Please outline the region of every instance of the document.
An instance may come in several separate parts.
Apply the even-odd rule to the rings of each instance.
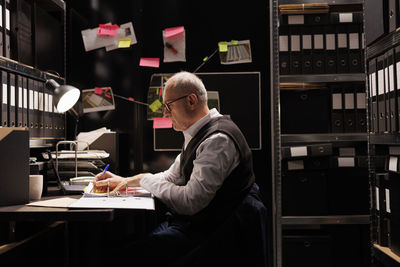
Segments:
[[[104,208],[127,209],[136,209],[155,210],[154,199],[149,197],[131,197],[82,197],[78,200],[69,205],[68,208],[74,209],[75,208]]]

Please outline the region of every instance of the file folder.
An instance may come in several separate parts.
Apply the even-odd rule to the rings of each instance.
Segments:
[[[385,97],[385,93],[384,72],[384,55],[377,57],[377,91],[378,117],[378,132],[382,133],[386,131],[386,118]]]
[[[300,37],[301,39],[300,32],[300,27],[298,26],[291,26],[290,29],[290,74],[301,74],[302,64],[301,59],[302,61],[301,48],[301,44]]]
[[[325,73],[325,55],[324,32],[324,27],[322,26],[314,26],[313,29],[313,56],[312,54],[313,62],[313,73],[316,74],[320,74]]]
[[[7,72],[5,71],[1,71],[1,76],[2,80],[1,81],[2,91],[1,98],[2,96],[1,107],[1,125],[4,127],[10,126],[8,124],[8,94],[8,85]]]
[[[303,74],[311,74],[313,73],[312,62],[312,52],[313,46],[312,48],[313,38],[312,27],[308,26],[304,26],[302,29],[302,33],[301,37],[302,41],[302,70],[301,70]]]
[[[344,93],[343,91],[344,97],[344,132],[355,132],[356,130],[355,106],[354,90],[353,87],[344,87]]]
[[[355,92],[356,96],[356,99],[355,97],[356,103],[356,131],[359,132],[366,132],[367,130],[366,115],[366,95],[365,88],[362,86],[358,87],[357,86]]]
[[[10,0],[5,0],[5,7],[3,15],[4,27],[4,51],[3,55],[8,58],[10,58],[10,29],[11,31],[10,24]]]
[[[16,127],[17,120],[16,115],[17,114],[16,109],[16,100],[17,102],[16,95],[15,76],[15,74],[9,73],[8,81],[9,81],[8,87],[9,89],[9,126],[12,127]]]
[[[18,102],[17,100],[17,125],[18,127],[22,127],[23,125],[23,97],[22,80],[22,76],[18,75],[16,75],[17,86],[16,89]]]
[[[343,118],[343,104],[342,89],[340,85],[332,85],[331,90],[331,131],[335,133],[339,133],[344,131]]]
[[[288,75],[290,71],[290,67],[289,46],[289,28],[286,26],[282,26],[280,27],[279,28],[279,54],[280,74],[283,75]]]

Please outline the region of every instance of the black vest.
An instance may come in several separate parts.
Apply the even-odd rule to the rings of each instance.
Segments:
[[[248,193],[255,180],[255,177],[253,172],[252,157],[251,151],[243,135],[238,127],[233,123],[231,119],[225,116],[213,119],[201,128],[198,132],[191,140],[181,155],[180,171],[187,184],[193,169],[193,162],[196,157],[196,150],[203,141],[213,134],[220,132],[225,134],[232,139],[236,147],[240,154],[240,163],[225,179],[221,187],[207,207],[196,214],[191,216],[185,216],[177,215],[178,217],[195,225],[203,227],[213,227],[224,221],[227,217],[233,213],[235,209],[242,201]]]

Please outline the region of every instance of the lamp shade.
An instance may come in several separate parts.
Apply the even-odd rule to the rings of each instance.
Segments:
[[[52,79],[50,79],[46,81],[46,87],[54,92],[54,103],[56,107],[59,112],[63,112],[67,111],[73,107],[76,103],[78,100],[80,96],[80,90],[70,85],[60,85],[55,81]]]

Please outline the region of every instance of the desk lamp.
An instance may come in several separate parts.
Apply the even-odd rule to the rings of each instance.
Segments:
[[[65,112],[69,110],[75,105],[78,100],[80,96],[80,90],[70,85],[59,85],[55,80],[51,79],[50,79],[46,81],[46,88],[54,92],[54,101],[56,107],[59,112]]]

